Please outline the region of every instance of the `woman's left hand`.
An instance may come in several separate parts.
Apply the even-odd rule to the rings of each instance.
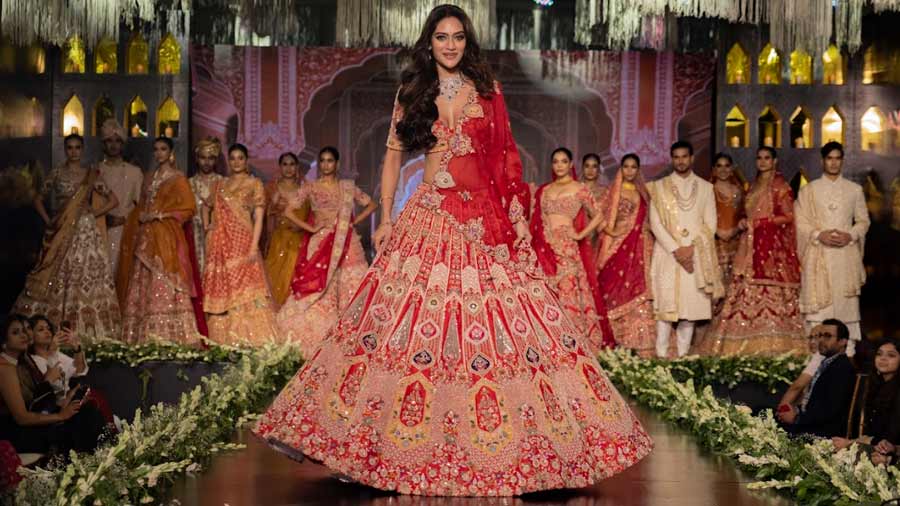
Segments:
[[[526,246],[530,243],[532,239],[527,224],[523,219],[515,224],[515,230],[517,238],[514,243],[514,248],[518,249],[519,248]]]

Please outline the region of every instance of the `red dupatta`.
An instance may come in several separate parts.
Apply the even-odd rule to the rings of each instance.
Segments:
[[[595,252],[592,246],[590,238],[587,237],[578,242],[579,255],[583,265],[594,302],[595,311],[599,319],[599,325],[602,335],[602,346],[607,347],[615,347],[615,342],[612,330],[608,320],[606,306],[601,293],[595,262]],[[530,230],[532,238],[532,246],[537,256],[538,262],[545,274],[549,276],[556,276],[557,268],[555,255],[544,234],[541,203],[543,191],[552,181],[539,187],[535,194],[534,207],[530,224]],[[587,215],[582,207],[577,214],[573,222],[573,229],[582,231],[589,223]],[[571,172],[572,179],[577,181],[577,175],[573,165]],[[554,174],[553,181],[557,180]]]
[[[333,229],[320,244],[318,248],[311,257],[307,258],[309,244],[311,236],[304,237],[301,242],[291,283],[291,290],[295,298],[300,298],[307,295],[324,293],[336,270],[348,253],[353,231],[352,223],[353,219],[353,190],[347,181],[341,180],[338,185],[341,192],[342,206]],[[311,210],[309,214],[310,223],[315,223],[315,213]]]
[[[649,289],[646,272],[650,259],[646,254],[645,239],[643,234],[650,203],[650,195],[639,171],[633,183],[639,195],[639,204],[634,223],[616,249],[611,251],[614,240],[612,234],[615,230],[623,183],[624,183],[621,167],[612,185],[602,200],[600,210],[607,218],[607,223],[600,242],[598,258],[604,264],[599,267],[598,279],[601,287],[605,292],[605,299],[614,312],[640,296],[647,293]]]
[[[800,286],[800,266],[797,254],[796,234],[793,216],[793,193],[788,183],[780,172],[776,172],[767,190],[767,195],[759,195],[754,198],[771,198],[772,215],[758,218],[749,216],[751,229],[753,276],[751,282],[757,284],[768,284],[786,286]],[[749,198],[746,206],[750,209]]]

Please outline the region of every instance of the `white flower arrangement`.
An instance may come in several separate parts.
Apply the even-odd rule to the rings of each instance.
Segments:
[[[900,497],[900,469],[873,464],[866,452],[855,444],[843,450],[836,452],[830,439],[807,442],[791,438],[778,425],[770,409],[755,418],[746,406],[735,406],[714,396],[709,384],[699,383],[703,389],[694,388],[694,378],[701,378],[728,385],[719,375],[724,371],[743,370],[742,376],[790,381],[788,373],[799,370],[799,362],[789,357],[775,357],[771,366],[767,366],[764,358],[729,357],[718,363],[714,358],[688,358],[669,363],[641,359],[626,351],[610,350],[601,353],[600,360],[612,380],[637,400],[661,412],[663,417],[691,430],[700,444],[715,452],[731,456],[741,468],[752,473],[757,480],[747,486],[752,490],[773,489],[790,496],[803,504],[833,504],[841,506],[853,504],[877,504]],[[679,382],[673,374],[684,374],[685,369],[692,372],[686,381]],[[769,370],[765,375],[755,368]]]
[[[239,359],[219,375],[215,374],[203,378],[201,385],[182,395],[177,405],[154,405],[145,417],[139,410],[131,423],[124,422],[116,439],[90,454],[71,453],[67,464],[34,469],[19,469],[24,478],[17,488],[16,503],[25,506],[55,506],[145,504],[156,502],[160,494],[177,474],[199,472],[204,462],[215,453],[240,449],[243,445],[228,442],[235,428],[234,419],[249,420],[294,374],[300,363],[299,354],[291,345],[270,346],[252,350],[227,350],[228,357]],[[221,351],[183,350],[176,346],[152,344],[126,351],[118,344],[109,348],[97,343],[91,348],[94,358],[121,360],[135,365],[148,360],[194,360],[215,361],[210,357],[222,357]]]

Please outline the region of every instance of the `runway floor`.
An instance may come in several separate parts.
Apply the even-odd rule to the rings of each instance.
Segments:
[[[531,494],[516,498],[436,498],[405,496],[338,481],[327,468],[307,462],[299,464],[269,449],[245,431],[240,434],[237,441],[248,444],[245,450],[218,455],[203,473],[181,479],[176,483],[171,496],[183,506],[368,506],[537,506],[541,505],[576,506],[760,506],[787,505],[792,503],[771,493],[750,492],[744,486],[753,479],[738,471],[727,458],[710,455],[697,446],[691,436],[671,426],[650,411],[636,406],[636,411],[655,442],[655,449],[651,455],[625,472],[588,488]]]

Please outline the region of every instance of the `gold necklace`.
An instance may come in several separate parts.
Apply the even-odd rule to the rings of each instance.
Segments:
[[[636,190],[636,186],[633,182],[623,181],[622,185],[622,189],[629,190]]]

